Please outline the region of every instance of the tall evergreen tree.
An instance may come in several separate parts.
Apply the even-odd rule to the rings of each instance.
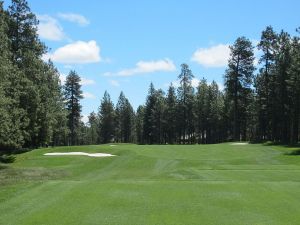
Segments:
[[[276,114],[275,119],[276,125],[274,125],[274,129],[273,133],[274,140],[279,142],[288,143],[289,139],[290,123],[290,109],[291,99],[288,93],[287,86],[287,82],[289,79],[289,75],[288,71],[291,64],[291,42],[290,35],[282,30],[279,35],[276,43],[275,52],[274,79],[273,86],[274,84],[274,101],[276,101],[276,105],[272,108],[274,109]]]
[[[80,104],[80,100],[83,98],[81,88],[80,82],[81,80],[78,74],[74,71],[70,71],[69,75],[67,76],[65,85],[64,86],[64,91],[68,113],[68,126],[70,130],[70,144],[73,145],[77,144],[78,140],[78,136],[79,128],[81,120],[81,110],[82,106]]]
[[[166,125],[167,127],[165,116],[166,118],[166,105],[164,96],[164,92],[160,89],[155,91],[155,103],[153,107],[151,116],[153,135],[153,142],[157,144],[162,144],[166,142]]]
[[[176,115],[177,100],[176,96],[175,89],[172,83],[171,83],[170,87],[169,87],[166,99],[166,120],[167,128],[166,126],[167,143],[172,144],[174,144],[176,141],[176,122],[177,124]]]
[[[94,112],[92,112],[88,117],[88,123],[89,127],[88,132],[88,142],[91,144],[97,144],[98,142],[98,135],[97,131],[98,127],[98,118],[96,113]]]
[[[19,107],[20,103],[20,97],[22,94],[20,91],[20,79],[18,78],[20,74],[16,66],[13,65],[12,58],[12,54],[10,50],[10,43],[8,34],[9,30],[8,22],[9,20],[9,16],[7,12],[3,8],[3,3],[1,0],[0,5],[0,50],[1,48],[0,55],[0,112],[0,151],[9,151],[21,148],[23,145],[28,134],[25,129],[28,125],[28,120],[25,110]]]
[[[128,100],[125,96],[123,92],[121,92],[117,103],[115,112],[116,116],[115,118],[116,120],[115,124],[116,126],[116,141],[118,142],[122,142],[126,143],[132,141],[133,141],[134,135],[133,133],[134,129],[134,112],[132,107]]]
[[[155,97],[156,91],[152,82],[149,88],[148,95],[146,100],[146,104],[144,109],[143,128],[143,140],[148,144],[153,144],[154,142],[154,129],[153,112],[156,99],[156,95]]]
[[[18,92],[20,92],[20,99],[18,108],[22,109],[26,114],[26,121],[28,121],[27,127],[24,130],[26,147],[37,145],[36,137],[38,136],[38,125],[37,127],[38,120],[37,116],[40,99],[39,97],[38,88],[35,84],[38,79],[37,75],[41,68],[41,64],[37,62],[39,58],[44,52],[44,48],[38,40],[36,30],[37,21],[35,17],[31,12],[27,2],[23,0],[13,0],[8,10],[8,21],[9,29],[8,33],[11,41],[10,47],[13,64],[18,67],[19,74],[16,78],[15,82],[18,87]],[[41,51],[37,51],[39,47]]]
[[[217,143],[221,141],[222,141],[222,112],[224,103],[223,101],[223,97],[216,82],[214,81],[209,85],[208,90],[208,96],[206,106],[207,104],[207,139],[206,143]]]
[[[299,139],[300,117],[300,38],[298,37],[294,37],[292,42],[291,55],[291,65],[290,65],[288,73],[289,73],[289,77],[287,81],[288,89],[288,95],[290,96],[291,100],[291,108],[290,112],[291,126],[291,132],[290,143],[298,143]]]
[[[139,144],[143,144],[145,143],[144,136],[143,127],[144,129],[144,106],[139,106],[136,113],[135,122],[136,139],[137,143]]]
[[[107,91],[105,91],[103,98],[100,105],[98,113],[99,123],[99,130],[98,128],[99,139],[100,143],[107,143],[113,141],[114,141],[115,135],[115,113],[113,104]]]
[[[190,144],[194,135],[194,122],[193,124],[194,116],[193,112],[194,94],[194,90],[191,84],[192,80],[194,76],[189,68],[190,67],[186,64],[182,64],[181,67],[181,72],[178,77],[180,81],[180,85],[178,89],[178,114],[180,123],[178,128],[179,130],[179,135],[184,143],[189,142]]]
[[[206,143],[206,134],[207,120],[208,104],[207,106],[208,100],[207,102],[208,96],[208,87],[206,79],[203,78],[199,83],[197,89],[197,91],[195,103],[196,125],[196,127],[198,143],[202,143],[202,144]]]
[[[225,89],[228,95],[228,99],[232,105],[233,117],[232,119],[233,123],[233,136],[234,140],[246,139],[247,117],[247,112],[246,107],[250,104],[251,88],[253,77],[254,67],[253,62],[254,60],[253,47],[251,43],[247,38],[243,37],[239,37],[231,47],[230,45],[230,58],[228,62],[228,68],[225,74]]]
[[[277,121],[274,121],[274,107],[277,103],[271,97],[275,95],[273,87],[274,74],[272,74],[274,71],[275,49],[277,38],[277,34],[273,30],[272,26],[268,26],[262,33],[260,42],[258,45],[258,49],[262,51],[262,55],[259,60],[259,62],[262,66],[255,80],[255,84],[258,104],[258,130],[258,135],[260,140],[266,140],[271,138],[271,127],[275,125]]]

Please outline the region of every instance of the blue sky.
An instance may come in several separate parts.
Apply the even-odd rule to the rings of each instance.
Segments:
[[[82,87],[85,98],[82,102],[85,117],[92,111],[97,111],[105,89],[109,92],[115,104],[119,94],[122,89],[135,108],[139,105],[144,103],[150,82],[154,83],[155,87],[166,90],[169,83],[175,81],[180,71],[180,64],[185,63],[189,64],[196,78],[194,82],[204,77],[210,82],[215,79],[219,84],[223,84],[223,76],[228,55],[228,45],[233,43],[238,36],[245,36],[255,43],[260,37],[261,31],[268,25],[272,25],[277,32],[283,29],[293,35],[295,34],[295,28],[300,26],[300,1],[287,0],[283,1],[270,0],[244,1],[239,0],[224,1],[208,0],[204,1],[196,0],[175,1],[167,0],[131,0],[127,1],[113,0],[108,1],[94,0],[87,1],[79,0],[74,1],[62,0],[29,0],[29,4],[33,12],[38,15],[40,22],[39,32],[41,39],[51,50],[45,58],[51,58],[61,74],[62,79],[73,68],[83,79]],[[6,1],[6,5],[10,2]]]

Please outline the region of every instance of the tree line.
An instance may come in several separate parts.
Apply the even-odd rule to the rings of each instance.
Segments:
[[[85,130],[93,130],[93,137],[85,140],[93,140],[92,143],[123,142],[135,142],[141,144],[172,144],[217,143],[227,141],[250,141],[254,142],[271,141],[276,143],[293,144],[298,143],[299,139],[300,107],[300,41],[299,36],[292,36],[284,31],[276,33],[270,25],[261,33],[261,39],[256,47],[245,37],[239,37],[230,48],[230,55],[227,68],[224,74],[224,90],[220,90],[218,84],[214,81],[209,84],[204,77],[195,89],[192,85],[193,73],[187,64],[182,64],[180,73],[178,76],[179,84],[177,88],[171,84],[166,93],[161,89],[156,90],[151,82],[145,104],[138,107],[135,113],[127,98],[121,93],[115,108],[108,93],[105,93],[97,114],[92,113],[89,118],[89,124]],[[256,66],[254,54],[255,47],[260,51],[261,55]]]
[[[0,155],[4,152],[10,152],[18,149],[36,147],[45,145],[52,143],[62,144],[62,138],[69,132],[66,125],[67,119],[67,111],[65,110],[63,97],[59,79],[59,74],[52,62],[44,62],[41,57],[47,52],[47,48],[39,39],[37,32],[37,28],[38,22],[35,15],[31,11],[26,1],[22,0],[13,0],[6,11],[3,7],[3,1],[0,1],[0,88]]]
[[[181,64],[181,71],[178,76],[179,84],[175,86],[171,84],[166,93],[161,89],[155,89],[154,84],[150,84],[146,102],[135,111],[122,91],[116,105],[112,103],[109,93],[105,92],[97,112],[91,112],[87,125],[81,121],[81,104],[82,94],[79,75],[74,71],[70,71],[65,84],[61,84],[58,71],[51,61],[45,62],[41,57],[49,50],[39,39],[37,32],[38,21],[25,0],[12,0],[11,5],[5,10],[0,0],[0,145],[0,154],[27,148],[35,148],[41,146],[95,144],[113,142],[127,142],[143,144],[172,144],[215,143],[232,140],[265,141],[284,143],[295,143],[299,142],[300,104],[300,43],[299,36],[292,36],[283,30],[277,34],[270,25],[262,32],[261,39],[257,46],[253,46],[250,40],[245,37],[239,37],[230,48],[230,57],[224,76],[224,90],[221,90],[215,81],[209,83],[203,78],[195,89],[192,85],[193,73],[187,64]],[[254,48],[259,48],[261,55],[255,66]]]

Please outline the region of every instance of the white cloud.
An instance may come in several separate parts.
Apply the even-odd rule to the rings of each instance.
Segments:
[[[171,83],[172,83],[175,88],[178,88],[180,86],[180,82],[179,80],[175,80],[168,84],[168,83],[164,85],[167,87],[169,87]],[[192,87],[196,88],[198,85],[200,81],[199,79],[195,78],[193,78],[191,82]]]
[[[70,65],[64,65],[64,68],[68,69],[72,69],[74,67]]]
[[[84,97],[82,98],[90,99],[94,99],[97,97],[93,94],[88,92],[83,92],[82,96]]]
[[[60,73],[59,75],[59,79],[60,79],[62,85],[65,83],[67,75],[65,74]]]
[[[80,84],[85,86],[87,85],[91,85],[95,84],[95,81],[90,79],[87,79],[82,77],[81,80]],[[59,78],[61,82],[61,84],[64,84],[66,81],[67,75],[63,73],[60,73],[59,76]],[[91,96],[90,93],[87,93],[87,96]]]
[[[191,59],[193,61],[197,62],[197,63],[206,67],[223,67],[227,65],[229,57],[230,57],[230,52],[229,45],[227,44],[221,44],[207,48],[201,48],[195,51]]]
[[[191,82],[193,88],[194,86],[194,88],[198,87],[200,80],[196,78],[193,78]]]
[[[120,85],[119,81],[115,80],[109,80],[109,82],[112,86],[117,87],[121,86]]]
[[[199,84],[200,80],[197,78],[193,78],[191,82],[192,87],[197,88]],[[180,85],[180,81],[178,80],[174,80],[176,81],[172,81],[173,86],[176,88],[178,88]],[[220,91],[224,90],[224,85],[221,83],[217,82],[217,84],[219,88]],[[163,85],[166,87],[168,87],[170,86],[170,83],[168,84]],[[212,82],[207,82],[208,85],[212,84],[210,83]]]
[[[90,79],[87,79],[82,77],[81,80],[80,84],[83,85],[90,85],[95,84],[95,81]]]
[[[105,76],[132,76],[138,74],[148,73],[159,72],[163,71],[166,72],[174,71],[177,69],[176,68],[174,64],[171,60],[166,58],[166,59],[154,61],[141,61],[137,62],[135,67],[134,68],[126,69],[120,71],[116,73],[114,73],[108,72],[103,75]]]
[[[57,20],[52,17],[48,15],[38,15],[37,17],[39,21],[38,27],[38,31],[37,31],[40,37],[48,40],[57,41],[63,40],[66,37],[63,31],[63,29],[60,25]]]
[[[81,121],[86,124],[87,122],[88,124],[89,119],[87,114],[86,116],[85,114],[81,117]]]
[[[69,13],[59,13],[58,16],[60,18],[66,20],[70,22],[72,22],[76,23],[81,26],[85,26],[89,24],[90,23],[88,19],[87,19],[83,16],[79,14]]]
[[[70,64],[80,64],[93,63],[101,61],[100,52],[100,48],[94,40],[92,40],[87,42],[81,41],[77,41],[70,44],[68,44],[55,50],[54,53],[49,53],[43,56],[43,60],[44,59],[50,58],[52,61],[61,63]]]

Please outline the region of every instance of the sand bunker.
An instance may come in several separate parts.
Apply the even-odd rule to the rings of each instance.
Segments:
[[[108,145],[111,147],[115,147],[117,145]]]
[[[68,155],[77,156],[81,156],[98,157],[107,157],[116,156],[111,154],[105,153],[93,153],[77,152],[54,152],[52,153],[46,153],[43,155],[50,156],[64,156]]]
[[[235,143],[231,143],[231,145],[247,145],[249,143],[242,142],[239,142]]]

